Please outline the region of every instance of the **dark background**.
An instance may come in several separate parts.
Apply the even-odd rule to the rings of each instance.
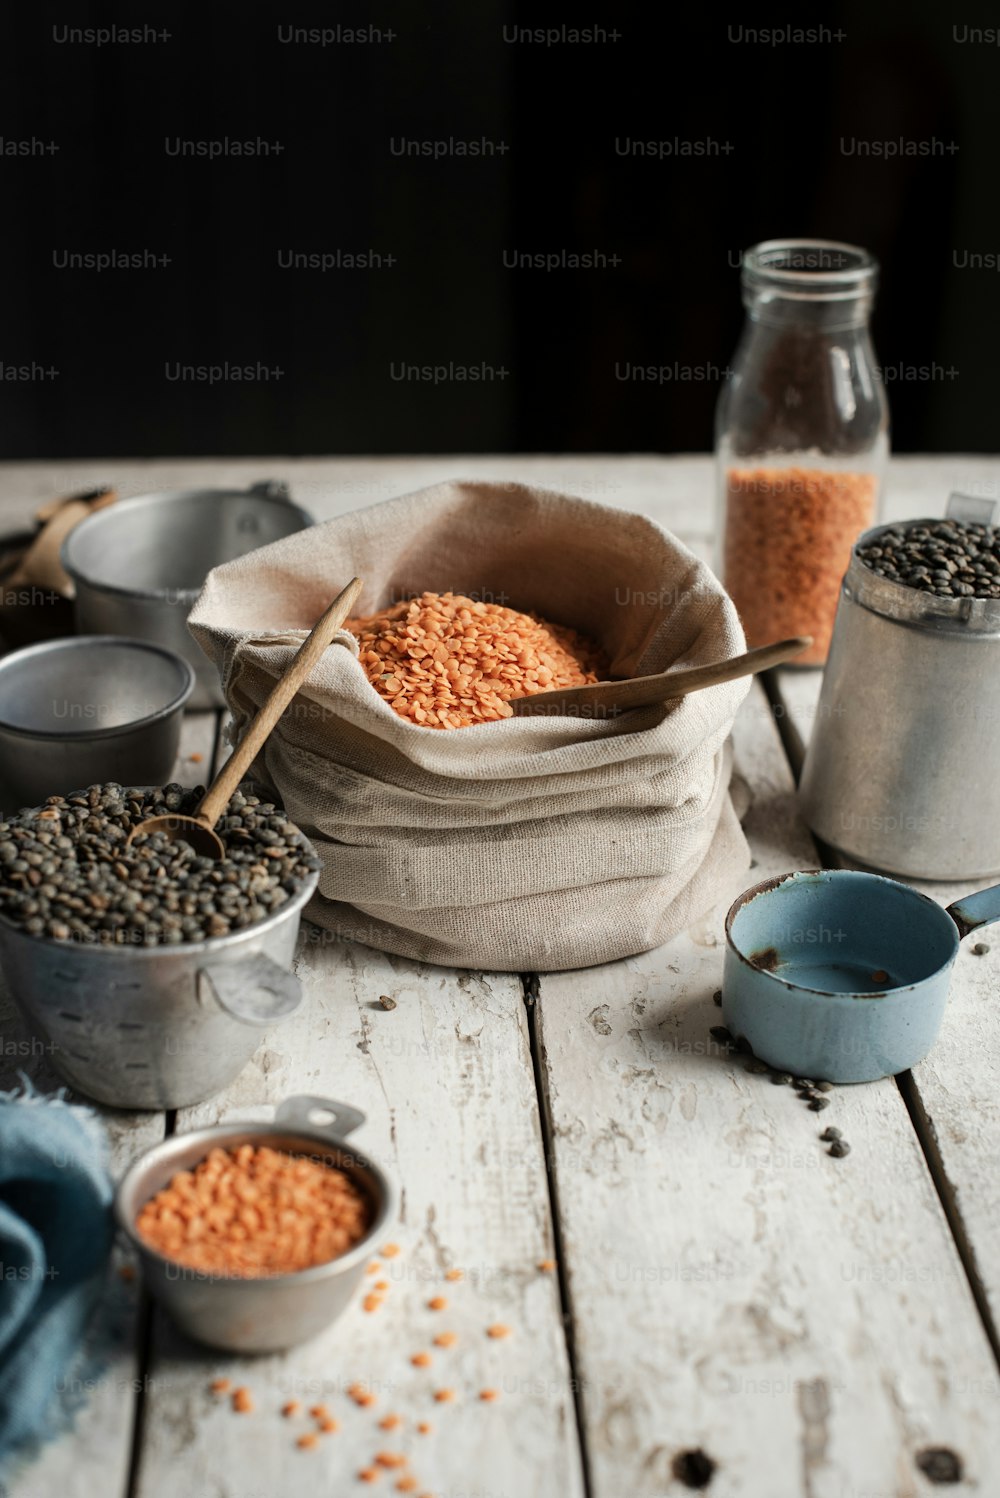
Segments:
[[[468,4],[242,5],[8,5],[0,19],[0,130],[6,140],[55,141],[58,152],[0,159],[3,211],[0,364],[59,370],[56,377],[0,380],[0,457],[479,451],[686,451],[710,448],[717,383],[740,332],[739,251],[761,238],[813,234],[867,245],[883,265],[873,334],[887,370],[896,451],[995,450],[994,346],[1000,274],[964,264],[967,255],[1000,252],[996,159],[1000,47],[960,39],[967,29],[933,4],[831,7],[820,23],[844,38],[772,47],[735,39],[752,24],[697,8],[593,7],[574,21],[619,31],[617,42],[553,46],[506,42],[503,27],[567,25],[565,13],[489,0]],[[281,44],[277,27],[339,24],[394,29],[396,40],[366,45]],[[489,139],[510,149],[493,157],[439,160],[393,156],[390,140]],[[116,24],[169,30],[169,41],[104,47],[57,41],[52,27]],[[211,161],[168,155],[167,139],[279,141],[280,155]],[[621,257],[618,266],[553,272],[504,268],[504,252],[596,251]],[[397,263],[374,270],[281,270],[277,256],[288,251],[391,253]],[[282,369],[280,380],[208,385],[167,379],[167,366],[228,363]],[[394,381],[390,366],[448,361],[509,371],[484,383]],[[111,272],[56,267],[54,256],[112,250],[168,255],[169,266]],[[619,154],[625,139],[715,141],[717,155],[659,160]],[[943,155],[860,159],[844,141],[936,141]],[[615,376],[625,364],[687,366],[701,376],[644,384]]]

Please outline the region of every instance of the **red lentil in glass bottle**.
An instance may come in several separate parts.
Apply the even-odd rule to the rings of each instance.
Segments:
[[[740,613],[750,648],[794,635],[812,635],[813,646],[794,660],[796,665],[822,665],[826,661],[842,579],[857,535],[877,522],[888,449],[888,408],[868,329],[877,278],[877,262],[862,248],[827,240],[777,240],[761,243],[743,255],[742,294],[748,317],[716,411],[716,452],[719,492],[720,574]]]

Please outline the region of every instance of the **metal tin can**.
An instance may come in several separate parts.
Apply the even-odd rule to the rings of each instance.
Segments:
[[[858,550],[890,529],[882,525],[864,533],[857,542],[842,586],[830,655],[800,785],[800,806],[806,822],[821,839],[864,865],[908,877],[944,880],[984,877],[1000,873],[1000,779],[996,767],[1000,704],[1000,599],[939,597],[877,575],[859,559]],[[934,526],[939,520],[906,522]]]

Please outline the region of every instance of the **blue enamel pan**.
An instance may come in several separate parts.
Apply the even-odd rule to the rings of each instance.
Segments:
[[[845,870],[795,872],[763,882],[740,895],[727,914],[723,990],[723,1018],[734,1037],[746,1039],[756,1057],[794,1075],[840,1083],[870,1081],[907,1070],[925,1057],[937,1037],[946,1003],[951,971],[962,939],[973,930],[1000,919],[1000,885],[973,894],[945,908],[906,885],[881,875]]]

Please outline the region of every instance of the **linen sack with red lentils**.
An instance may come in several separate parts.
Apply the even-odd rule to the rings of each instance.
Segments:
[[[738,887],[750,855],[729,799],[728,734],[749,682],[719,685],[675,702],[605,719],[506,717],[462,727],[400,715],[402,683],[346,630],[340,632],[271,736],[253,771],[314,843],[325,865],[307,917],[334,935],[419,960],[479,970],[568,970],[657,947]],[[490,482],[450,482],[329,520],[213,570],[189,619],[191,631],[219,669],[237,740],[316,619],[354,574],[364,578],[359,617],[429,591],[499,605],[578,632],[604,650],[612,676],[645,674],[720,660],[746,648],[736,611],[712,573],[680,542],[643,516],[533,487]],[[458,621],[474,631],[479,614]]]

